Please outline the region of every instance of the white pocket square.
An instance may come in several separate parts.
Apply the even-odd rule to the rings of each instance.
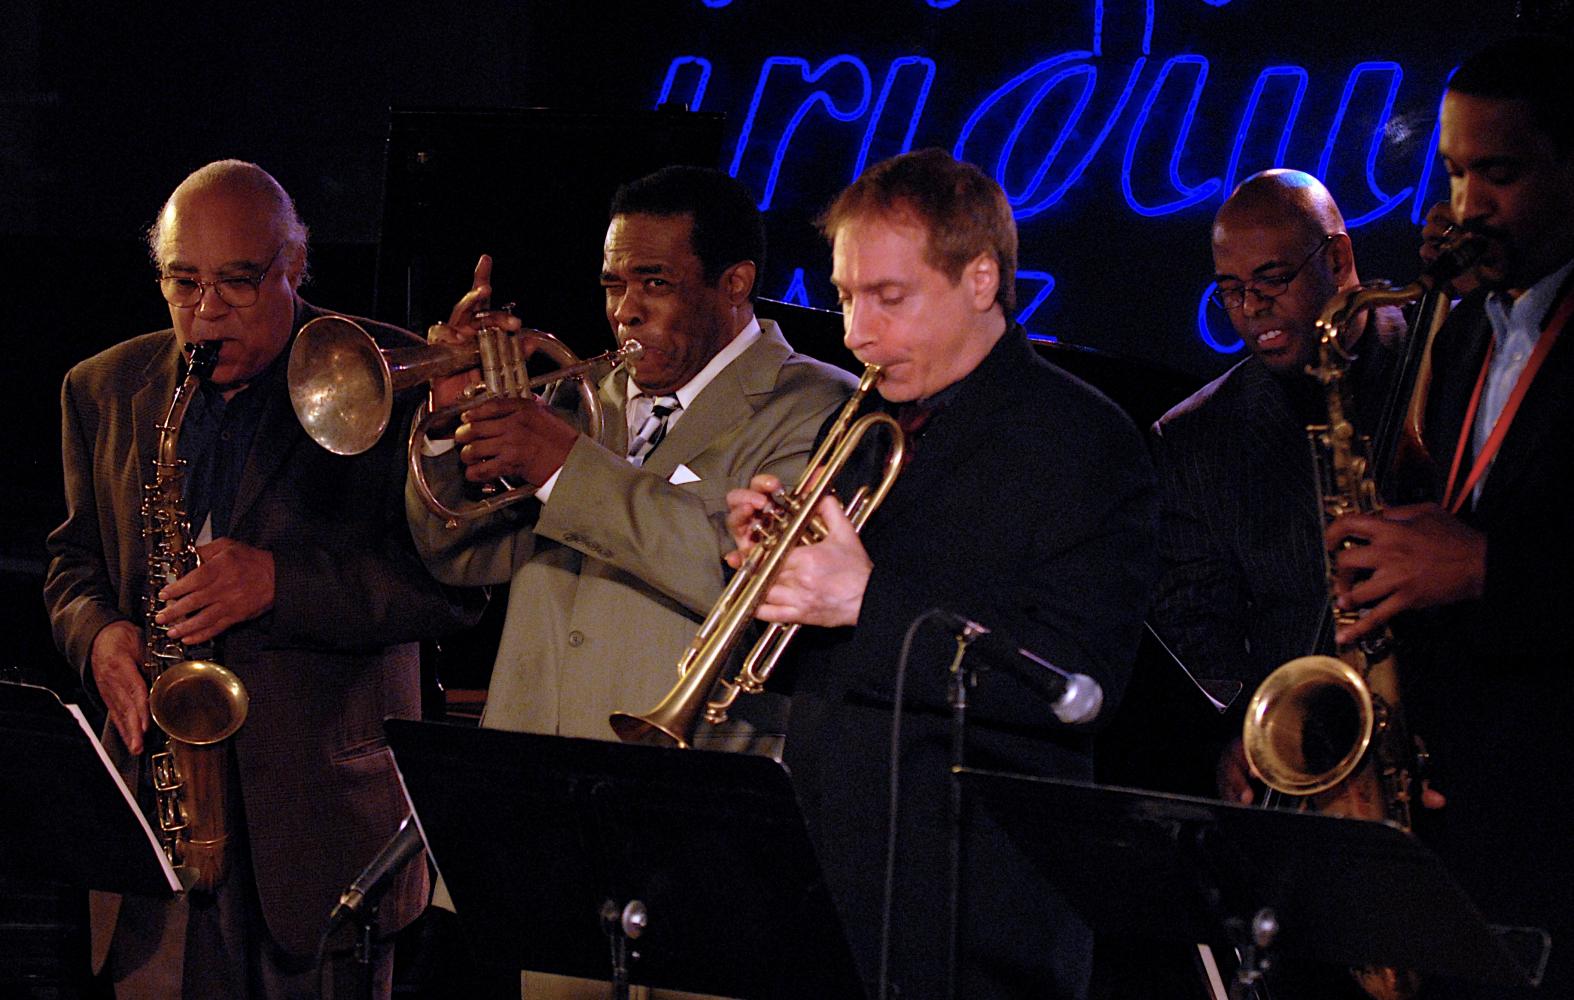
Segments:
[[[685,465],[679,464],[669,478],[669,482],[674,485],[682,485],[700,481],[700,477]]]

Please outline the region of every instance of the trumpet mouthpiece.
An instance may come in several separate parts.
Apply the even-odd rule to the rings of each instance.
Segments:
[[[644,348],[639,341],[632,339],[623,342],[618,352],[618,359],[620,363],[636,360],[643,356]]]

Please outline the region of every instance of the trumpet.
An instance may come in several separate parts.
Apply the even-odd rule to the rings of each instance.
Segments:
[[[862,401],[881,377],[881,366],[868,364],[853,395],[844,406],[791,493],[778,490],[755,533],[755,544],[678,662],[680,681],[658,705],[643,715],[614,712],[608,721],[621,742],[690,748],[700,723],[721,724],[739,693],[759,693],[800,626],[774,623],[766,628],[732,679],[722,677],[734,650],[794,547],[823,539],[826,530],[814,511],[865,435],[879,425],[887,427],[891,439],[878,482],[859,485],[844,507],[854,530],[859,531],[890,490],[903,465],[906,446],[904,431],[893,417],[880,411],[853,419]]]
[[[434,410],[423,401],[407,443],[408,462],[415,489],[427,507],[453,527],[533,495],[534,488],[507,485],[468,507],[450,509],[431,492],[420,459],[420,444],[432,426],[448,422],[467,410],[496,398],[516,398],[545,389],[548,403],[563,383],[573,381],[579,393],[584,433],[600,440],[605,422],[596,390],[596,376],[640,357],[643,349],[636,340],[627,340],[617,349],[582,361],[553,334],[531,328],[512,332],[496,327],[482,327],[474,343],[421,345],[383,350],[362,326],[343,316],[323,316],[306,323],[297,335],[288,363],[287,378],[292,405],[302,426],[313,440],[335,454],[354,455],[370,449],[386,432],[397,392],[435,379],[479,368],[482,381],[466,390],[458,402]],[[560,366],[557,370],[531,378],[525,362],[539,352]]]

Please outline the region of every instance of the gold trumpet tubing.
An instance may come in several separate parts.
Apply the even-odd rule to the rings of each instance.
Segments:
[[[619,712],[610,717],[614,730],[624,742],[652,742],[687,748],[701,719],[724,721],[738,682],[728,680],[713,705],[711,697],[733,652],[792,550],[804,538],[819,503],[864,436],[877,425],[884,424],[891,430],[891,446],[887,453],[883,480],[867,496],[863,518],[884,499],[902,466],[905,449],[904,435],[893,417],[879,412],[851,420],[863,396],[878,380],[879,368],[868,365],[858,391],[845,405],[790,496],[785,518],[772,517],[765,536],[752,548],[679,660],[680,682],[654,709],[642,716]]]
[[[844,406],[811,457],[791,495],[779,489],[771,496],[773,506],[762,512],[762,519],[751,530],[751,537],[757,544],[746,561],[746,567],[765,545],[775,545],[774,539],[784,533],[789,520],[798,510],[798,497],[812,486],[811,477],[824,468],[832,452],[848,434],[857,405],[878,382],[882,370],[876,365],[868,365],[848,403]],[[825,528],[810,504],[809,531],[816,539],[824,537]],[[860,486],[848,508],[850,519],[863,504],[869,487],[865,484]],[[718,607],[730,601],[732,589],[747,572],[741,567],[718,602]],[[679,663],[680,677],[686,672],[688,654]],[[903,436],[898,425],[894,441],[900,446]],[[702,624],[701,635],[697,635],[693,643],[698,644],[707,628]],[[855,525],[855,531],[868,516],[866,511]],[[767,629],[767,636],[782,630],[773,626]],[[816,499],[823,494],[823,490],[816,493]]]
[[[713,700],[706,713],[707,721],[718,723],[725,720],[725,711],[735,699],[738,692],[756,694],[762,691],[780,659],[800,628],[797,624],[771,623],[756,642],[741,666],[734,681],[723,680],[720,685],[725,694]],[[855,532],[859,532],[879,501],[872,503],[869,484],[861,484],[847,504],[844,511]],[[824,537],[825,529],[817,517],[810,521],[810,531],[818,541]],[[712,707],[721,718],[712,718]]]
[[[432,427],[444,424],[470,409],[496,398],[522,398],[524,394],[556,385],[568,380],[595,374],[598,369],[605,367],[615,368],[641,356],[643,348],[637,341],[629,340],[621,347],[568,366],[517,383],[517,390],[499,391],[495,386],[505,380],[501,373],[489,379],[483,368],[483,380],[467,391],[465,398],[435,410],[427,406],[421,409],[421,419],[416,423],[415,436],[418,440],[426,435]],[[587,435],[599,438],[601,425],[598,420],[593,430],[586,428]],[[500,365],[497,372],[505,371]]]
[[[782,538],[795,539],[798,545],[814,544],[825,537],[827,530],[815,510],[821,497],[828,491],[829,483],[846,463],[863,436],[878,423],[888,423],[893,430],[893,446],[887,454],[886,468],[880,482],[871,493],[870,484],[861,484],[844,510],[855,532],[860,531],[868,517],[884,498],[901,467],[905,445],[900,428],[892,418],[882,413],[864,415],[847,430],[845,440],[834,454],[822,480],[828,487],[815,491],[812,505],[794,496],[793,503],[807,507],[808,517],[790,522],[770,540],[778,545]],[[775,667],[800,628],[799,624],[771,623],[752,647],[734,680],[722,680],[723,695],[706,704],[705,721],[716,724],[726,721],[726,711],[738,693],[755,694],[762,692]],[[780,567],[773,567],[769,583],[773,583]],[[757,599],[750,609],[751,616],[758,606]]]

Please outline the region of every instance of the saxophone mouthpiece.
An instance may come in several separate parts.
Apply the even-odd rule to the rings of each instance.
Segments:
[[[1420,280],[1430,288],[1434,288],[1453,279],[1471,268],[1485,254],[1486,240],[1475,233],[1465,232],[1451,238],[1443,247],[1439,255],[1423,272]]]
[[[222,344],[218,339],[191,343],[186,346],[186,359],[189,371],[202,380],[208,379],[217,363]]]

